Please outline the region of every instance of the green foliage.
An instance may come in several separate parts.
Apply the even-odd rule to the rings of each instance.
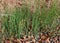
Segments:
[[[54,20],[59,16],[56,15],[58,13],[58,15],[60,14],[60,13],[57,12],[57,5],[55,1],[50,8],[47,8],[47,7],[43,6],[43,8],[40,8],[40,6],[38,5],[38,7],[36,8],[35,12],[31,12],[28,6],[23,6],[20,8],[20,7],[16,7],[12,13],[10,13],[11,15],[6,16],[4,19],[6,20],[3,21],[3,27],[5,27],[5,31],[6,33],[4,33],[8,35],[8,37],[11,37],[12,34],[13,36],[17,36],[17,38],[20,38],[20,36],[21,34],[28,35],[30,31],[31,32],[31,34],[37,35],[38,32],[47,32],[47,31],[51,32],[50,31],[53,31],[55,27],[54,26],[55,26],[53,23]],[[47,31],[45,31],[46,30],[46,25],[49,25],[51,28],[50,29],[47,29]],[[40,3],[39,4],[40,4]],[[31,27],[30,27],[31,26]],[[31,29],[31,30],[30,30]]]

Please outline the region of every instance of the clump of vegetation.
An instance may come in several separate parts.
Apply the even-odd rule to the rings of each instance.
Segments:
[[[12,36],[17,36],[15,37],[20,38],[21,33],[23,35],[32,35],[32,34],[36,36],[39,31],[40,33],[43,32],[50,32],[56,31],[56,26],[60,24],[60,23],[58,24],[59,23],[55,21],[57,21],[56,18],[57,20],[59,15],[60,17],[60,14],[58,10],[60,10],[56,7],[59,7],[57,5],[57,1],[53,1],[52,5],[48,8],[48,7],[45,3],[45,1],[41,6],[40,3],[41,5],[40,1],[37,1],[38,3],[35,2],[35,5],[30,5],[30,6],[23,4],[25,5],[21,4],[23,5],[19,7],[18,6],[14,7],[16,8],[11,10],[13,11],[8,13],[8,9],[5,14],[6,14],[8,15],[1,18],[3,18],[2,21],[2,30],[4,35],[7,35],[5,36],[10,38]],[[52,33],[54,34],[56,32]],[[9,15],[10,14],[12,15]]]

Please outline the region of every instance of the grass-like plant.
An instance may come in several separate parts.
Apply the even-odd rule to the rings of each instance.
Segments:
[[[6,34],[8,37],[11,37],[11,36],[17,36],[17,38],[20,38],[21,33],[22,35],[29,35],[29,32],[30,32],[30,35],[34,34],[34,35],[37,35],[39,31],[41,33],[41,32],[50,32],[54,30],[56,26],[53,24],[53,22],[58,16],[57,15],[59,15],[60,13],[57,11],[57,4],[56,1],[53,2],[50,8],[47,7],[47,5],[44,4],[43,6],[40,6],[40,2],[38,1],[39,3],[38,3],[38,7],[37,4],[35,2],[36,6],[35,7],[36,10],[33,12],[33,11],[31,11],[31,9],[28,6],[28,5],[26,6],[26,5],[21,6],[21,8],[20,7],[15,7],[14,11],[12,11],[12,13],[10,13],[11,15],[8,15],[4,17],[4,21],[3,21],[3,27],[5,27],[5,33],[4,34]],[[49,29],[48,28],[46,29],[47,24],[48,26],[50,26],[50,29]],[[56,15],[56,14],[58,14]],[[6,11],[7,12],[7,11]],[[7,13],[8,14],[8,13]],[[55,27],[54,27],[55,26]]]

